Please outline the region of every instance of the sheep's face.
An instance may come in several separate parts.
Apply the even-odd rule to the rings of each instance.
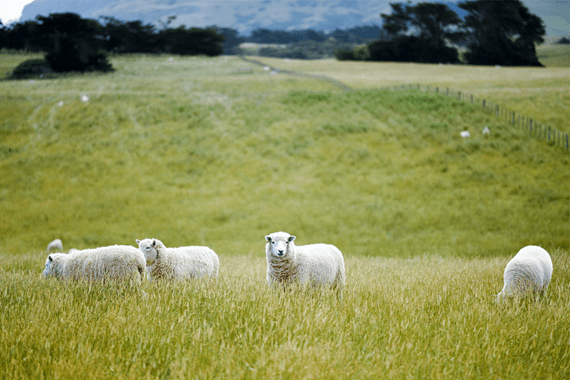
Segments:
[[[153,265],[156,261],[158,257],[158,244],[156,239],[145,239],[141,241],[137,239],[136,241],[139,245],[139,249],[141,250],[144,255],[146,260],[147,266]]]
[[[47,258],[45,263],[45,267],[43,273],[42,273],[45,278],[52,277],[54,276],[57,277],[59,276],[58,269],[59,267],[56,262],[62,254],[50,254]]]
[[[51,272],[50,274],[51,269],[51,265],[53,261],[51,255],[49,255],[45,263],[45,268],[43,272],[43,276],[46,277],[46,278],[51,276]]]
[[[266,252],[273,257],[278,258],[285,258],[291,255],[293,242],[296,238],[295,236],[280,232],[281,233],[274,233],[265,237],[267,242],[266,247]]]

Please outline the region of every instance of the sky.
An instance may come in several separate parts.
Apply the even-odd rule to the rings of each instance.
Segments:
[[[0,0],[0,19],[4,25],[6,25],[19,19],[22,13],[24,6],[34,1],[32,0]]]

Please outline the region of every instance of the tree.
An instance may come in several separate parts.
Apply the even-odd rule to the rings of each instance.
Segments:
[[[248,40],[252,42],[258,43],[275,44],[286,44],[296,42],[299,40],[291,33],[286,31],[278,30],[272,30],[261,28],[259,28],[252,31],[252,35]]]
[[[459,62],[456,49],[448,46],[448,42],[457,42],[463,38],[463,34],[460,30],[461,18],[445,4],[437,3],[419,3],[415,5],[395,3],[390,5],[392,9],[392,14],[381,14],[384,29],[388,35],[390,41],[375,42],[369,48],[372,60],[412,61],[429,63],[442,62]]]
[[[8,31],[7,29],[2,22],[1,20],[0,22],[0,49],[7,47],[8,39]]]
[[[123,22],[112,17],[105,17],[101,17],[105,22],[104,29],[105,44],[105,50],[118,53],[151,53],[158,50],[155,27],[149,24],[145,25],[140,21]]]
[[[240,36],[238,31],[234,29],[214,26],[211,26],[207,28],[215,30],[224,37],[223,49],[226,54],[231,53],[243,42],[245,42],[245,38]]]
[[[529,66],[542,66],[538,60],[536,53],[535,44],[544,42],[545,29],[542,21],[538,16],[531,14],[520,0],[492,1],[478,0],[476,1],[467,1],[458,5],[469,14],[465,18],[465,26],[469,32],[468,47],[470,51],[466,55],[468,63],[482,65]]]
[[[96,20],[82,19],[79,15],[72,13],[54,13],[47,17],[41,16],[36,17],[39,22],[38,31],[39,35],[47,36],[49,40],[44,49],[46,53],[45,57],[53,70],[58,71],[108,71],[113,70],[105,54],[101,49],[103,41],[103,28]]]
[[[5,29],[5,33],[6,39],[4,47],[11,49],[22,50],[34,52],[39,52],[46,42],[46,38],[38,32],[39,23],[35,21],[27,21],[22,23],[16,23]]]
[[[175,54],[186,55],[199,55],[216,56],[223,53],[223,48],[224,36],[220,34],[214,29],[210,29],[192,28],[188,29],[183,25],[177,28],[168,28],[160,31],[159,36],[162,44],[162,48],[167,52]]]

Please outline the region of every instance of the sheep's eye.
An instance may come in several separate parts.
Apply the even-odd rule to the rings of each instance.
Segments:
[[[145,249],[148,251],[151,249],[150,245],[149,247],[148,245]]]

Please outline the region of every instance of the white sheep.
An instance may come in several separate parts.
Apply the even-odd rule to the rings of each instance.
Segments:
[[[63,251],[62,241],[60,239],[56,239],[52,241],[47,245],[46,253],[50,253],[50,252],[55,250],[59,251]]]
[[[333,245],[325,244],[316,244],[297,246],[293,243],[296,237],[285,232],[276,232],[266,236],[267,281],[268,286],[278,283],[285,285],[296,283],[302,286],[326,286],[335,287],[341,295],[345,282],[345,272],[344,259],[340,250]]]
[[[469,131],[464,131],[460,132],[461,137],[464,138],[469,138],[470,136],[470,135]]]
[[[141,240],[135,239],[145,257],[151,279],[168,279],[201,278],[206,277],[217,278],[219,269],[219,259],[216,253],[210,248],[201,246],[190,246],[174,248],[167,248],[159,239],[148,239]]]
[[[544,293],[550,282],[553,269],[551,258],[547,251],[540,247],[531,245],[523,248],[510,260],[505,269],[504,274],[504,285],[502,290],[497,296],[497,302],[507,297],[521,296],[528,292],[533,293]]]
[[[118,245],[102,247],[92,249],[78,250],[68,254],[62,253],[57,253],[48,255],[43,273],[44,277],[55,277],[64,280],[111,281],[126,281],[133,280],[138,283],[144,278],[146,270],[145,267],[145,259],[143,255],[139,250],[132,246]]]

